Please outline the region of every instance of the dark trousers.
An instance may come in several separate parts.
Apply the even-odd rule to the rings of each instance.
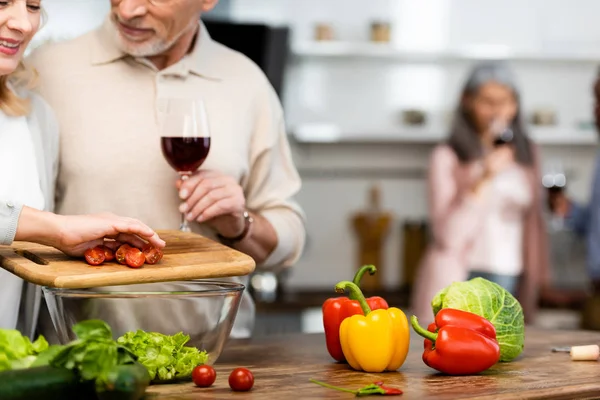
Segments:
[[[484,278],[501,286],[515,297],[518,284],[519,276],[507,275],[491,273],[474,270],[470,272],[468,279],[472,279],[478,277]]]

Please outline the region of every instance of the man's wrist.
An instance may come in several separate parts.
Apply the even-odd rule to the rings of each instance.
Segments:
[[[219,232],[218,236],[222,243],[231,246],[245,239],[248,235],[250,231],[251,226],[254,221],[253,217],[248,211],[244,211],[243,216],[244,223],[242,231],[237,235],[233,237],[229,237],[222,235]]]

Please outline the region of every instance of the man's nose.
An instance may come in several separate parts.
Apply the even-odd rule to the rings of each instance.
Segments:
[[[147,0],[120,0],[118,7],[119,15],[122,19],[126,20],[130,20],[145,15],[147,12]]]

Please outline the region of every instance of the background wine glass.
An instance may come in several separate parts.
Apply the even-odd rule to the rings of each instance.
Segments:
[[[184,181],[203,164],[209,153],[210,147],[210,132],[207,115],[204,104],[201,100],[191,99],[171,98],[173,99],[162,99],[159,105],[159,125],[161,137],[161,146],[163,155],[170,166],[176,170]],[[183,212],[180,230],[186,232],[190,231],[188,223]]]
[[[493,146],[496,147],[509,144],[513,142],[514,137],[514,133],[507,122],[497,118],[491,124],[490,128],[494,136]]]
[[[553,205],[553,200],[557,197],[565,194],[567,181],[565,168],[560,160],[555,159],[545,163],[542,176],[542,185],[546,188],[549,202],[548,206],[551,212],[550,224],[553,231],[558,231],[564,228],[564,217],[561,216],[554,213]]]

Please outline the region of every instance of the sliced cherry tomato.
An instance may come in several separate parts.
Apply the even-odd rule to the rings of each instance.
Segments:
[[[105,261],[108,262],[112,261],[115,257],[115,254],[113,250],[106,246],[100,246],[104,251],[105,257]]]
[[[103,246],[97,246],[93,248],[91,248],[86,250],[84,254],[86,260],[88,264],[95,266],[102,264],[105,260],[105,253],[102,247]]]
[[[131,247],[126,252],[125,257],[127,266],[134,268],[140,268],[145,262],[145,257],[141,250],[137,248]]]
[[[151,265],[157,263],[161,260],[163,256],[163,252],[159,249],[156,248],[149,243],[144,246],[143,251],[145,258],[146,263]]]
[[[231,373],[229,377],[229,385],[233,391],[249,391],[253,386],[254,382],[254,378],[252,373],[248,369],[244,368],[235,368]]]
[[[196,386],[201,387],[209,387],[215,382],[216,378],[216,372],[212,366],[206,365],[199,365],[194,368],[192,375],[192,379]]]
[[[126,256],[127,249],[128,250],[132,248],[129,244],[122,244],[118,249],[116,253],[116,259],[119,264],[123,264],[123,265],[127,264],[125,256]]]

